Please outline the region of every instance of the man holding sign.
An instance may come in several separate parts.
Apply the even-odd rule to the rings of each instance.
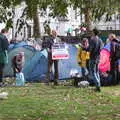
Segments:
[[[58,73],[59,75],[58,70],[58,60],[56,59],[57,60],[53,59],[52,58],[52,45],[53,47],[55,43],[56,44],[61,43],[61,40],[58,36],[57,38],[57,34],[55,30],[52,30],[51,34],[48,40],[48,78],[50,81],[50,74],[52,71],[52,65],[54,65],[54,85],[58,85],[58,81],[57,83],[58,77]]]

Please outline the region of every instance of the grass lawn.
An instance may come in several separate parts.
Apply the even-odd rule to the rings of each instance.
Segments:
[[[5,91],[9,93],[8,99],[4,100],[0,100],[0,120],[120,120],[120,86],[108,87],[103,87],[101,93],[95,93],[92,88],[87,88],[83,89],[66,86],[56,86],[58,87],[51,86],[47,86],[37,83],[39,84],[30,84],[26,87],[10,87],[0,88],[0,91]]]

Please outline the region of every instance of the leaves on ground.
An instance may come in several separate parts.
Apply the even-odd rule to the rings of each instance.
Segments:
[[[39,84],[29,84],[25,87],[7,87],[0,89],[0,91],[5,91],[9,93],[9,96],[7,100],[0,101],[0,119],[5,120],[57,120],[104,120],[119,120],[120,118],[120,96],[119,94],[120,88],[119,86],[109,87],[103,87],[101,93],[98,93],[94,92],[93,88],[76,88],[69,86],[60,86],[54,87],[50,85],[49,86],[42,84],[37,83]]]

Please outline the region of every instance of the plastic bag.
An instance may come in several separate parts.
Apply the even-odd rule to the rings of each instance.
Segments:
[[[25,85],[25,81],[24,74],[21,72],[17,73],[16,74],[16,86],[24,86]]]

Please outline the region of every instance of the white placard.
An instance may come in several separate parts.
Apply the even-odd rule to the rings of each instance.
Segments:
[[[53,45],[52,48],[52,59],[54,60],[65,59],[69,59],[69,53],[67,45],[63,43],[57,43]]]

